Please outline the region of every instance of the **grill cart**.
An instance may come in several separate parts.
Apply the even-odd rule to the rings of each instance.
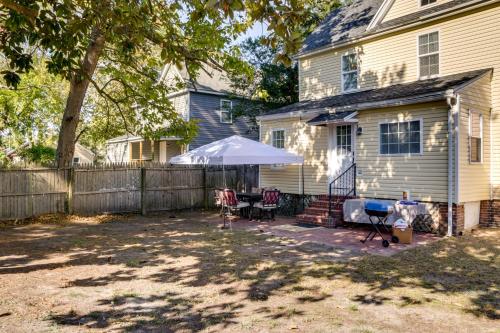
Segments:
[[[380,230],[382,228],[389,233],[389,230],[387,224],[387,220],[388,216],[392,214],[394,210],[393,206],[387,204],[383,202],[374,200],[370,200],[365,202],[365,212],[369,217],[370,222],[372,226],[372,230],[369,232],[364,240],[360,240],[363,244],[368,240],[372,241],[377,234],[382,238],[382,244],[384,247],[388,247],[390,243],[384,237]],[[391,241],[398,244],[399,240],[396,236],[391,236]]]

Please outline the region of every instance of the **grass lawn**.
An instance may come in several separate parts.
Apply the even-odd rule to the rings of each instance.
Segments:
[[[213,214],[183,213],[174,218],[167,215],[143,218],[139,216],[94,218],[56,217],[42,223],[0,228],[0,332],[150,331],[167,332],[220,331],[237,332],[403,332],[500,332],[500,278],[500,230],[486,230],[467,236],[442,240],[431,245],[402,252],[392,257],[361,255],[338,256],[343,260],[332,261],[331,254],[343,250],[311,244],[302,244],[264,234],[244,231],[221,231],[215,227]]]

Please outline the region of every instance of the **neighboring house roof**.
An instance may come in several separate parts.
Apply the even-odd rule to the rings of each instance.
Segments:
[[[383,22],[384,15],[377,13],[383,4],[383,0],[358,0],[349,5],[333,11],[325,19],[306,39],[302,48],[297,55],[300,57],[312,52],[337,46],[354,40],[415,23],[432,19],[445,13],[461,10],[465,8],[484,3],[493,2],[492,0],[454,0],[438,5],[434,5],[416,12]]]
[[[142,137],[128,134],[126,134],[108,140],[106,141],[108,144],[111,143],[118,143],[122,142],[133,141],[142,140]]]
[[[361,91],[357,92],[333,96],[315,100],[308,100],[289,105],[269,112],[259,118],[264,118],[271,115],[295,112],[302,112],[306,113],[331,111],[332,112],[339,112],[355,110],[362,110],[393,106],[435,101],[444,99],[445,92],[450,89],[457,90],[491,71],[493,69],[483,69],[462,73],[456,74],[425,80],[421,80],[409,83],[392,85],[387,87]]]
[[[170,71],[176,72],[181,80],[182,80],[186,83],[188,90],[205,93],[230,94],[233,90],[231,86],[231,81],[227,77],[227,73],[209,66],[204,66],[204,69],[200,69],[195,80],[192,80],[185,67],[180,69],[173,65],[167,65],[165,76]]]
[[[95,154],[88,148],[84,146],[79,143],[76,143],[75,146],[75,153],[85,155],[85,157],[89,159],[93,159],[95,156]]]

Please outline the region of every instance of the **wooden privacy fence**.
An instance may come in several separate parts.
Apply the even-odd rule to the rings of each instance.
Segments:
[[[81,167],[61,169],[26,169],[0,170],[0,219],[5,220],[26,218],[49,213],[72,213],[86,215],[103,213],[152,212],[197,208],[213,208],[213,189],[224,186],[222,168],[216,167],[126,166],[103,166],[101,167]],[[225,167],[226,186],[239,190],[248,189],[258,184],[258,167],[254,166]]]

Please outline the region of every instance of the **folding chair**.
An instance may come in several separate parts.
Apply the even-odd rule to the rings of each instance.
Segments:
[[[280,195],[280,191],[275,189],[271,190],[263,190],[263,200],[254,204],[254,208],[260,209],[260,221],[264,218],[265,213],[270,213],[271,217],[271,220],[275,221],[275,211],[278,206]]]
[[[250,204],[246,202],[239,202],[236,195],[235,191],[230,189],[223,189],[223,228],[226,228],[226,220],[228,220],[230,224],[230,228],[232,228],[232,221],[233,213],[238,212],[242,209],[250,206]]]

